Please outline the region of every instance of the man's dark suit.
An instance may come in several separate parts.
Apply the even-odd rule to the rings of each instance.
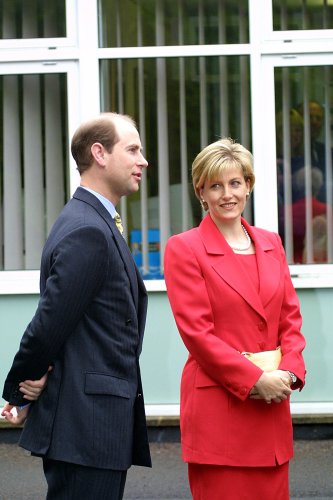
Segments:
[[[146,290],[128,248],[109,213],[95,196],[79,187],[73,197],[64,208],[53,227],[43,250],[40,283],[41,296],[36,313],[25,332],[5,383],[3,397],[12,404],[19,405],[25,402],[18,389],[19,382],[28,379],[39,379],[52,363],[53,369],[49,375],[47,386],[37,402],[32,404],[20,441],[20,445],[38,455],[61,461],[105,469],[126,470],[133,464],[151,466],[146,426],[140,372],[138,359],[141,351],[147,306]]]

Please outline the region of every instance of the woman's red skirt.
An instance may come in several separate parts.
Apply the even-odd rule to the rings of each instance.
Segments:
[[[194,500],[289,500],[289,462],[272,467],[235,467],[188,463],[188,469],[189,481],[192,494]]]

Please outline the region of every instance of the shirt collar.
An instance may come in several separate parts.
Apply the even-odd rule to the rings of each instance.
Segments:
[[[116,210],[112,202],[99,193],[89,188],[84,186],[79,186],[82,188],[88,191],[92,194],[98,198],[98,199],[103,205],[110,214],[112,218],[114,218],[116,214]]]

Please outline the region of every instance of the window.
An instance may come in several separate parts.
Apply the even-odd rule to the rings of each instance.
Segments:
[[[297,67],[291,68],[275,68],[276,111],[277,170],[279,231],[283,238],[289,263],[294,264],[333,263],[332,208],[332,162],[333,158],[332,141],[332,80],[333,74],[331,66]]]

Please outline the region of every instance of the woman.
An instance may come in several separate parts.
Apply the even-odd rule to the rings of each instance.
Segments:
[[[258,500],[264,499],[285,500],[289,498],[288,463],[293,454],[292,424],[289,403],[291,389],[300,389],[304,386],[305,369],[302,354],[305,342],[300,330],[302,323],[298,299],[292,284],[281,241],[278,235],[249,225],[241,216],[254,184],[253,161],[252,154],[242,146],[227,139],[222,139],[206,147],[195,159],[192,166],[192,177],[196,196],[208,212],[198,227],[172,237],[168,241],[165,252],[165,277],[169,299],[180,334],[190,354],[182,374],[180,419],[183,458],[188,464],[189,481],[194,500]],[[280,346],[283,357],[277,369],[267,373],[247,359],[242,353],[274,350]]]

